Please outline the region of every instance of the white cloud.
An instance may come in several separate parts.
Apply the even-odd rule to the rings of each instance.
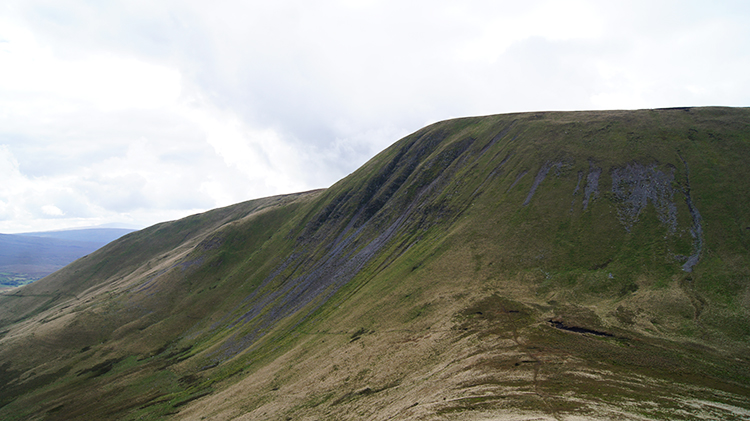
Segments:
[[[597,3],[581,1],[545,1],[543,2],[519,2],[522,6],[510,13],[503,13],[509,3],[498,3],[498,9],[489,14],[477,13],[476,5],[470,2],[455,6],[450,10],[451,15],[460,14],[471,26],[479,29],[479,34],[469,39],[456,50],[456,57],[464,60],[494,63],[513,45],[533,37],[541,38],[551,41],[565,41],[575,39],[595,39],[601,36],[603,29],[603,19],[596,7]]]
[[[41,209],[44,214],[51,216],[63,216],[64,212],[56,206],[54,205],[43,205]]]
[[[328,186],[354,169],[392,142],[430,122],[460,116],[519,111],[657,107],[691,105],[747,105],[750,98],[750,31],[748,6],[743,2],[611,1],[535,1],[521,2],[468,0],[463,2],[372,0],[247,2],[149,1],[84,2],[77,0],[9,0],[0,7],[0,146],[0,232],[119,221],[146,224],[256,197]]]
[[[57,102],[59,112],[71,111],[80,102],[104,110],[128,109],[133,107],[151,109],[167,106],[175,103],[179,97],[181,89],[180,74],[176,70],[128,57],[123,57],[110,53],[91,53],[84,57],[68,58],[57,56],[50,47],[39,45],[31,31],[14,24],[3,18],[0,22],[3,40],[0,49],[0,90],[4,97],[14,96],[12,104],[15,110],[28,114],[37,112],[40,107],[47,108],[51,102]],[[20,93],[28,102],[19,111],[18,104]]]

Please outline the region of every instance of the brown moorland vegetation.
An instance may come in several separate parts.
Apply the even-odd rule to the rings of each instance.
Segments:
[[[41,419],[382,420],[587,419],[748,419],[750,413],[750,166],[750,109],[717,107],[655,110],[525,113],[458,119],[436,123],[404,138],[328,189],[249,201],[134,232],[32,284],[0,295],[0,419]]]

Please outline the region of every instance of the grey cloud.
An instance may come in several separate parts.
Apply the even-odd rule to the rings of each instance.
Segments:
[[[556,2],[377,2],[350,8],[339,2],[207,2],[191,1],[137,2],[130,1],[86,2],[67,0],[56,2],[14,1],[17,17],[32,27],[40,40],[62,57],[81,57],[96,53],[131,57],[176,69],[182,74],[183,103],[217,110],[238,118],[246,136],[247,163],[226,158],[216,145],[210,145],[201,125],[167,109],[76,112],[40,127],[33,119],[0,129],[0,143],[9,145],[26,177],[79,177],[81,192],[69,207],[82,215],[92,205],[114,212],[139,212],[150,207],[163,211],[206,208],[216,204],[283,192],[268,179],[283,174],[293,186],[325,187],[350,172],[392,142],[430,122],[459,116],[537,110],[647,107],[690,105],[746,105],[750,97],[750,81],[744,71],[750,64],[750,30],[746,24],[750,12],[744,2],[607,2],[575,3],[600,22],[581,22],[560,16],[549,22],[575,34],[560,38],[545,28],[536,28],[516,38],[497,30],[526,18],[530,25]],[[138,141],[144,141],[145,164],[129,155]],[[265,130],[278,134],[274,145],[252,133]],[[574,26],[592,24],[592,35],[576,35]],[[475,55],[462,56],[473,45]]]

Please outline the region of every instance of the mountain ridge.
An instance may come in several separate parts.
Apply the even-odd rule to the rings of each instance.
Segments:
[[[750,409],[746,339],[750,336],[748,198],[742,182],[750,176],[741,163],[750,158],[750,109],[689,108],[662,110],[523,113],[455,119],[436,123],[401,139],[328,189],[250,201],[137,231],[13,295],[0,296],[0,376],[4,381],[0,415],[22,417],[34,414],[51,419],[130,419],[174,416],[183,419],[269,419],[314,417],[332,419],[476,419],[511,416],[563,419],[570,417],[645,419],[654,411],[670,418],[741,417]]]
[[[27,237],[52,238],[58,239],[78,241],[96,242],[104,245],[136,230],[128,228],[89,227],[85,228],[73,228],[61,230],[34,232],[28,232],[12,234]]]

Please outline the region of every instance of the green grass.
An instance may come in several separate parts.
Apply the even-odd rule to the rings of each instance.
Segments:
[[[749,109],[708,109],[516,114],[460,119],[436,123],[402,139],[326,191],[255,200],[151,227],[115,242],[51,276],[0,299],[0,364],[6,399],[0,417],[64,419],[158,419],[198,412],[221,391],[250,390],[235,401],[215,402],[212,411],[237,411],[259,419],[364,417],[385,411],[396,418],[415,412],[426,418],[468,412],[535,410],[548,414],[613,415],[618,407],[636,414],[648,412],[632,402],[654,402],[663,407],[664,418],[691,419],[692,413],[679,413],[678,397],[713,400],[748,409],[750,367],[746,355],[750,329],[750,229],[746,165],[750,152]],[[621,223],[622,201],[611,192],[612,172],[634,162],[675,175],[671,185],[677,218],[672,232],[650,202],[631,226]],[[694,253],[693,222],[686,203],[688,171],[691,197],[703,220],[703,250],[693,272],[683,272],[680,257]],[[598,191],[584,211],[582,199],[591,166],[602,168]],[[523,206],[543,165],[553,165],[527,205]],[[559,330],[551,319],[577,331]],[[573,194],[581,173],[580,191]]]
[[[38,280],[42,278],[40,277],[27,274],[22,274],[7,272],[0,272],[0,289],[7,288],[14,288],[26,285]]]

